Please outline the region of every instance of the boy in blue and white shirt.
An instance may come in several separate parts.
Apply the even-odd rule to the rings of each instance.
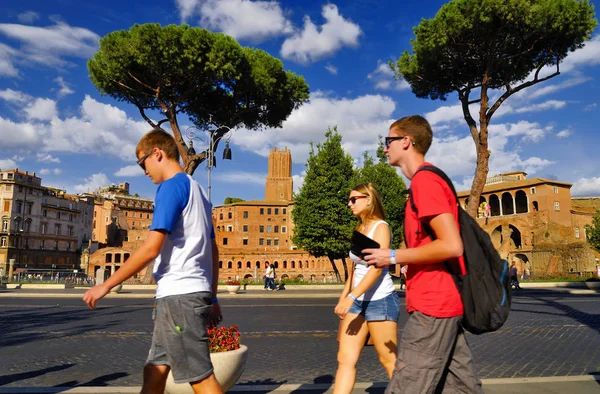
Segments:
[[[158,187],[153,218],[148,237],[141,247],[134,252],[121,268],[103,283],[87,291],[83,298],[90,308],[94,308],[97,301],[102,298],[114,287],[141,270],[151,261],[155,260],[153,273],[157,286],[156,318],[151,347],[144,369],[144,378],[142,393],[153,392],[163,392],[168,374],[171,369],[175,383],[189,382],[195,392],[221,394],[222,390],[214,375],[208,344],[207,326],[218,324],[223,317],[216,297],[218,281],[218,254],[212,221],[212,207],[199,184],[184,172],[179,162],[179,152],[175,141],[171,135],[160,129],[155,129],[146,134],[139,142],[136,149],[137,162]]]

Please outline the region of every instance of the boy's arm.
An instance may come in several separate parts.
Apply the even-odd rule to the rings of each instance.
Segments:
[[[400,249],[395,251],[394,263],[405,264],[429,264],[441,262],[462,256],[463,252],[463,245],[459,230],[453,215],[449,213],[443,213],[434,217],[429,221],[429,225],[436,236],[435,240],[425,245],[414,248]],[[374,265],[380,268],[382,267],[389,266],[392,262],[390,249],[366,249],[362,252],[366,254],[365,259],[369,265]]]
[[[121,283],[143,269],[147,264],[158,256],[167,235],[166,232],[158,231],[149,231],[148,237],[141,247],[134,251],[121,267],[102,284],[95,286],[86,292],[83,297],[84,302],[92,309],[95,307],[96,302],[102,298],[115,286]]]
[[[213,300],[217,299],[218,284],[219,276],[219,252],[215,237],[211,241],[212,254],[213,258],[212,265],[213,263],[212,274],[212,289],[211,295]],[[218,302],[212,302],[212,306],[209,315],[209,320],[208,322],[209,326],[217,326],[221,322],[222,318],[222,314],[220,306]]]

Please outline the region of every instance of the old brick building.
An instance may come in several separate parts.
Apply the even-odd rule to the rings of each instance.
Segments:
[[[586,204],[587,209],[583,209],[581,202],[591,199],[572,199],[570,193],[571,184],[542,178],[528,178],[525,172],[510,172],[488,178],[481,197],[477,220],[484,230],[489,233],[502,257],[518,262],[519,271],[523,271],[527,268],[531,274],[573,271],[593,271],[595,266],[594,253],[585,241],[584,225],[591,223],[593,202]],[[468,201],[469,191],[463,191],[458,193],[460,203],[465,207]]]

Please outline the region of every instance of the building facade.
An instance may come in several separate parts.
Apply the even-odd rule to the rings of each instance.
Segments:
[[[71,195],[62,190],[43,186],[40,178],[33,173],[14,170],[0,170],[0,201],[2,221],[0,229],[0,268],[5,276],[10,272],[9,261],[14,260],[13,270],[80,270],[80,252],[88,246],[92,231],[92,219],[94,207],[93,197],[89,195]]]

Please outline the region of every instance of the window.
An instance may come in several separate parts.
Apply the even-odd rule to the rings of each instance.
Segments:
[[[21,212],[22,210],[22,203],[21,201],[17,201],[16,208],[16,212],[19,213],[23,213]]]
[[[259,227],[259,232],[262,233],[264,232],[264,227],[265,226],[261,225]]]
[[[530,193],[532,194],[536,194],[536,189],[535,187],[531,187],[530,189]]]
[[[228,219],[232,219],[232,212],[228,212]]]
[[[271,233],[272,231],[272,226],[267,226],[267,233]]]
[[[281,228],[281,232],[284,233],[286,233],[286,226],[282,226]]]
[[[274,214],[277,215],[279,214],[279,208],[275,208],[274,210]]]
[[[286,208],[283,208],[282,211],[285,216],[286,213]]]
[[[55,235],[61,235],[61,225],[57,224],[55,226]]]
[[[12,185],[6,185],[6,191],[11,191],[12,189]]]
[[[69,221],[73,221],[73,214],[69,214]]]
[[[555,211],[559,211],[560,209],[559,202],[554,202],[554,207]]]
[[[223,213],[220,213],[219,215],[219,219],[222,220],[223,218]]]
[[[43,209],[42,211],[42,215],[43,217],[47,217],[47,209]]]
[[[9,212],[10,210],[10,201],[4,201],[4,212]]]
[[[7,246],[7,237],[1,237],[1,241],[0,246],[5,247]]]
[[[97,215],[97,211],[94,211],[94,219]],[[127,217],[127,212],[126,215]]]
[[[273,242],[274,242],[274,246],[278,246],[279,241],[276,237]]]
[[[223,238],[223,245],[228,245],[228,238]]]
[[[556,187],[553,187],[553,192],[554,194],[558,194],[558,187],[554,186]]]
[[[267,239],[267,246],[270,246],[271,244],[272,239],[271,241],[271,239]]]
[[[45,247],[45,240],[42,240],[40,246],[41,249],[44,249]]]
[[[243,218],[246,218],[247,220],[248,216],[248,211],[244,211],[243,214]]]
[[[134,217],[136,217],[136,213],[134,212],[132,212],[132,217],[136,218]]]
[[[277,233],[279,232],[279,226],[275,225],[277,226],[274,226],[274,232]]]
[[[23,187],[24,186],[20,185],[18,187],[18,192],[22,193],[23,191]]]
[[[57,219],[61,219],[61,212],[57,212],[56,215]]]
[[[8,173],[7,175],[7,179],[13,179],[13,173]]]
[[[575,238],[580,238],[580,234],[579,227],[575,227]]]
[[[271,208],[268,208],[267,210],[267,214],[269,214],[270,216],[271,212]]]
[[[243,225],[243,232],[248,232],[248,225]]]
[[[227,231],[230,232],[234,231],[233,230],[233,226],[232,225],[228,225],[227,227]]]
[[[74,228],[72,227],[68,227],[68,233],[69,237],[73,237],[74,235]]]
[[[27,204],[26,213],[30,215],[32,214],[32,211],[33,203],[29,203]]]
[[[260,246],[264,245],[264,238],[259,238],[259,245],[262,245]]]
[[[46,223],[41,223],[40,228],[41,235],[42,234],[46,234],[46,225],[47,227]]]
[[[243,245],[248,245],[248,239],[246,238],[244,239],[243,240]]]
[[[147,217],[147,219],[150,219],[150,215],[148,212]]]
[[[2,230],[3,232],[7,232],[8,230],[8,226],[9,222],[8,219],[3,219],[2,224]]]
[[[264,213],[264,208],[260,208],[260,215],[263,215]]]

